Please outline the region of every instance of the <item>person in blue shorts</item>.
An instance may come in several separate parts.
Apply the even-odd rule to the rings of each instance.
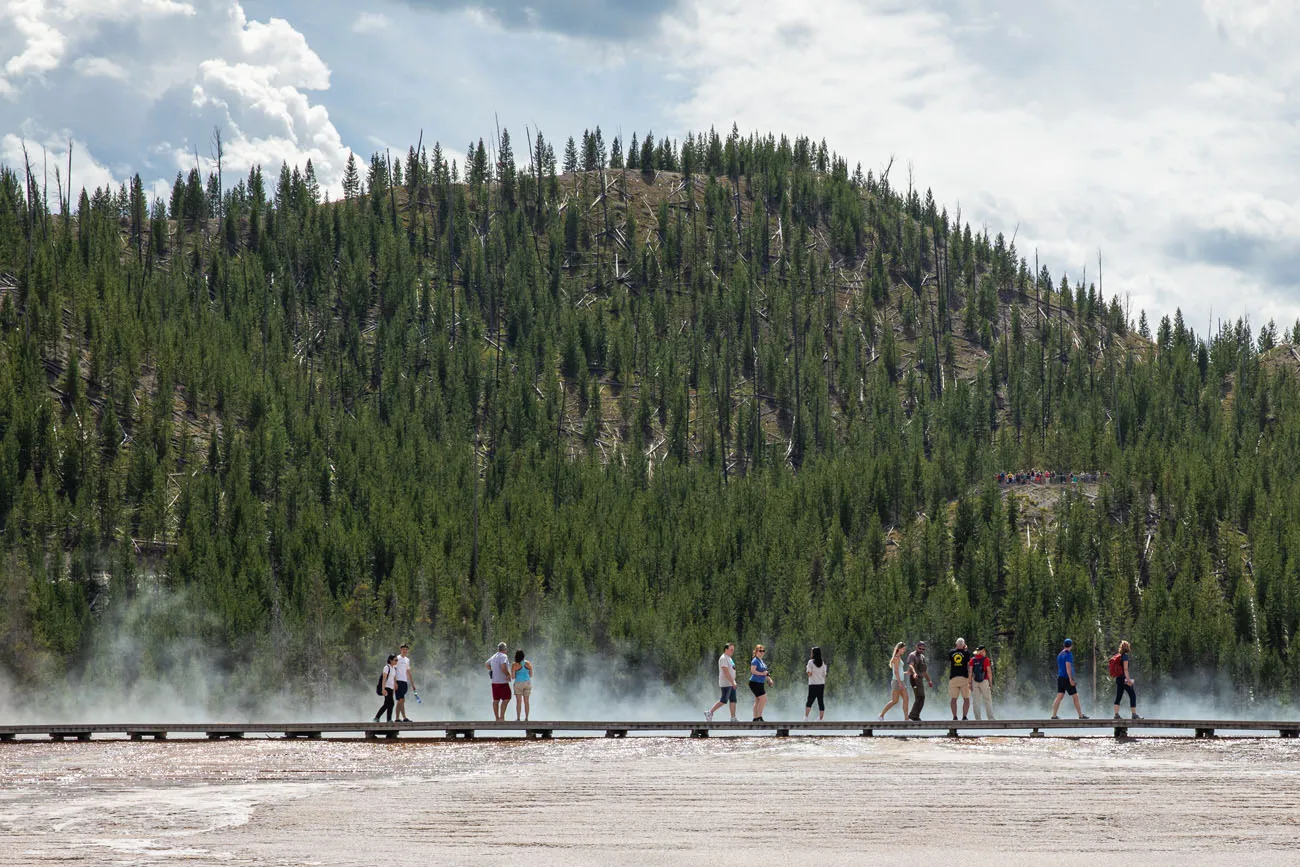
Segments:
[[[1058,655],[1058,692],[1053,705],[1051,719],[1058,719],[1059,708],[1065,695],[1071,695],[1079,719],[1090,719],[1082,711],[1077,692],[1077,685],[1075,676],[1074,659],[1072,649],[1073,643],[1071,639],[1066,638],[1063,643],[1063,648]]]
[[[720,698],[705,715],[705,720],[711,722],[716,711],[725,706],[730,705],[730,721],[736,723],[737,685],[735,664],[733,659],[735,647],[734,643],[727,643],[718,661],[718,683],[721,693]]]

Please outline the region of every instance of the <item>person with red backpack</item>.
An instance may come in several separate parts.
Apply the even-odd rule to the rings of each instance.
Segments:
[[[1116,689],[1114,703],[1114,719],[1121,719],[1120,710],[1120,702],[1126,691],[1130,705],[1131,718],[1135,720],[1141,719],[1136,710],[1136,701],[1133,681],[1130,669],[1130,655],[1131,645],[1126,639],[1119,644],[1118,652],[1109,659],[1108,666],[1108,672],[1115,681]]]
[[[985,646],[979,645],[970,661],[971,681],[974,711],[976,720],[986,719],[991,720],[995,719],[992,706],[992,665]],[[980,715],[983,708],[984,714]]]

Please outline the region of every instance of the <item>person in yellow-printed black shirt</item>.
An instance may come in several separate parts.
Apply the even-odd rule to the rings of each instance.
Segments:
[[[957,698],[962,697],[963,703],[961,719],[967,720],[971,702],[971,692],[969,667],[972,654],[968,651],[964,638],[957,638],[954,648],[946,653],[949,666],[949,684],[950,706],[953,720],[957,720]]]

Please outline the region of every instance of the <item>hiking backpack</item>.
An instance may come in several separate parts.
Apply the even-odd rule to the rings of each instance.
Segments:
[[[1124,676],[1124,664],[1121,654],[1117,653],[1108,660],[1108,668],[1109,674],[1112,678],[1116,678]]]

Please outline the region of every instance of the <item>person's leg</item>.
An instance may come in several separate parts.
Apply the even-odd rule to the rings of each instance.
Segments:
[[[926,688],[924,682],[919,680],[913,687],[914,699],[910,718],[919,721],[921,713],[926,701]]]
[[[1059,714],[1059,708],[1065,694],[1064,692],[1058,692],[1054,701],[1052,708],[1051,716],[1056,718]]]
[[[974,683],[972,686],[975,720],[982,720],[980,700],[981,701],[983,683]]]
[[[1084,715],[1081,706],[1080,700],[1076,691],[1072,696],[1075,708],[1078,715],[1081,719]]]
[[[891,694],[888,702],[880,713],[879,718],[883,719],[887,712],[894,707],[898,700],[897,692],[891,688]]]
[[[970,688],[969,684],[963,689],[962,700],[963,698],[962,709],[962,720],[968,719],[971,703]]]
[[[905,720],[910,716],[910,700],[907,691],[905,687],[900,687],[898,691],[902,701],[902,708]]]
[[[516,717],[516,721],[520,721],[522,713],[523,696],[522,692],[516,692],[515,697]]]
[[[818,691],[817,698],[819,709],[819,721],[824,719],[825,712],[824,695],[824,685],[820,685]]]
[[[733,691],[731,698],[732,699],[729,703],[730,719],[733,722],[737,721],[737,703],[735,694]]]
[[[525,722],[531,719],[530,718],[531,683],[525,691],[523,696],[524,718]]]
[[[1120,716],[1120,703],[1125,690],[1125,685],[1122,678],[1116,678],[1116,688],[1114,700],[1113,714],[1116,719]]]

